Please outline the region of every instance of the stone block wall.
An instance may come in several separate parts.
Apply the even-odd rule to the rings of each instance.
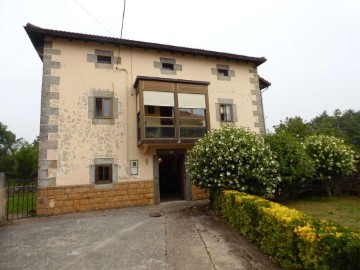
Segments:
[[[47,216],[78,212],[116,208],[135,206],[154,205],[154,189],[153,180],[149,180],[147,181],[133,181],[114,183],[112,187],[96,187],[92,185],[61,186],[57,187],[39,187],[37,193],[37,216]]]
[[[210,191],[208,191],[195,185],[192,185],[192,200],[195,200],[208,199],[210,195]]]

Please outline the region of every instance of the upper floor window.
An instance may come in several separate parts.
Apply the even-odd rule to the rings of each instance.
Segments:
[[[162,63],[162,69],[170,70],[174,70],[174,64],[172,63]]]
[[[233,116],[232,105],[230,104],[220,104],[220,121],[223,122],[233,122]]]
[[[218,80],[231,81],[231,77],[235,77],[235,71],[230,69],[230,66],[228,65],[217,64],[215,68],[211,68],[211,71],[213,75],[216,75]]]
[[[99,49],[95,49],[94,53],[91,53],[87,54],[87,62],[95,63],[94,64],[95,68],[102,69],[114,69],[115,65],[117,65],[121,64],[121,59],[118,54],[117,55],[114,51],[108,50]]]
[[[229,70],[225,69],[220,69],[219,67],[218,71],[218,75],[223,76],[229,76]]]
[[[112,118],[112,98],[97,97],[96,99],[95,97],[95,117],[98,118]]]
[[[111,64],[111,56],[99,55],[97,55],[97,63],[106,64]]]
[[[173,59],[160,57],[160,62],[154,61],[154,68],[156,68],[160,69],[161,74],[172,75],[176,75],[177,73],[177,71],[182,71],[182,65],[176,63],[176,59]]]

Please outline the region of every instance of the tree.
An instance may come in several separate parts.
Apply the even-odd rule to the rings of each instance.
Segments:
[[[340,126],[341,116],[341,111],[339,110],[335,110],[334,112],[334,116],[332,116],[328,115],[326,111],[325,111],[320,115],[311,120],[310,125],[315,134],[319,134],[333,136],[346,140],[347,137],[345,133],[341,130]]]
[[[310,124],[311,128],[315,134],[331,135],[343,139],[347,143],[353,145],[360,152],[360,111],[348,110],[342,112],[338,109],[336,109],[331,117],[325,112],[311,120]]]
[[[211,131],[206,136],[199,140],[191,151],[187,163],[187,167],[191,180],[198,186],[208,189],[233,189],[246,192],[251,194],[262,195],[273,193],[278,181],[277,166],[269,147],[265,143],[262,137],[244,128],[238,128],[231,126],[225,126],[220,129]]]
[[[14,158],[15,162],[14,171],[16,177],[20,179],[33,179],[37,177],[38,161],[38,154],[39,152],[38,147],[38,143],[36,140],[31,144],[30,144],[26,141],[22,143],[22,145],[18,148],[14,154]]]
[[[343,132],[347,134],[347,143],[353,144],[359,152],[360,154],[360,110],[356,112],[353,110],[348,110],[343,113],[342,114],[340,118],[340,129],[344,131]]]
[[[297,117],[288,118],[287,117],[285,121],[281,121],[279,125],[275,126],[274,127],[276,133],[279,132],[285,132],[292,135],[297,138],[301,140],[313,134],[313,133],[309,124],[304,121],[301,117],[295,116]]]
[[[340,139],[332,136],[320,135],[315,135],[307,138],[305,144],[308,153],[313,160],[315,165],[315,173],[318,178],[324,185],[329,196],[332,196],[331,190],[339,179],[341,177],[349,175],[356,170],[355,167],[355,154],[353,150]]]
[[[14,165],[14,159],[12,155],[13,147],[16,141],[16,137],[15,134],[8,130],[7,131],[7,126],[3,124],[0,121],[0,172],[5,172],[6,175],[11,177],[13,175],[12,170],[12,169]]]
[[[279,173],[281,181],[277,184],[275,196],[277,200],[282,200],[294,197],[302,193],[312,180],[311,178],[314,174],[314,164],[313,162],[307,153],[304,145],[296,138],[287,132],[279,131],[274,134],[268,134],[265,138],[266,143],[269,144],[271,151],[275,154],[274,159],[279,163]]]

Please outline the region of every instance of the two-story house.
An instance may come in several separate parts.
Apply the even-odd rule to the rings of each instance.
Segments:
[[[261,90],[271,84],[258,76],[257,69],[267,59],[198,49],[45,29],[27,23],[25,29],[43,64],[43,76],[42,80],[38,196],[38,215],[46,215],[138,205],[148,205],[169,200],[187,200],[205,198],[207,193],[193,185],[187,176],[184,164],[187,153],[206,132],[226,124],[247,127],[259,133],[265,131]]]

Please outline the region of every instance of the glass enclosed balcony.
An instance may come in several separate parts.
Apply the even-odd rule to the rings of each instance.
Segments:
[[[181,87],[172,87],[167,91],[160,87],[161,92],[151,88],[151,90],[143,89],[137,90],[137,111],[138,133],[138,144],[186,143],[193,143],[198,139],[205,135],[209,127],[207,100],[207,87],[203,87],[203,91],[199,91],[197,86],[196,91],[192,92],[187,85],[186,91],[182,91]]]

